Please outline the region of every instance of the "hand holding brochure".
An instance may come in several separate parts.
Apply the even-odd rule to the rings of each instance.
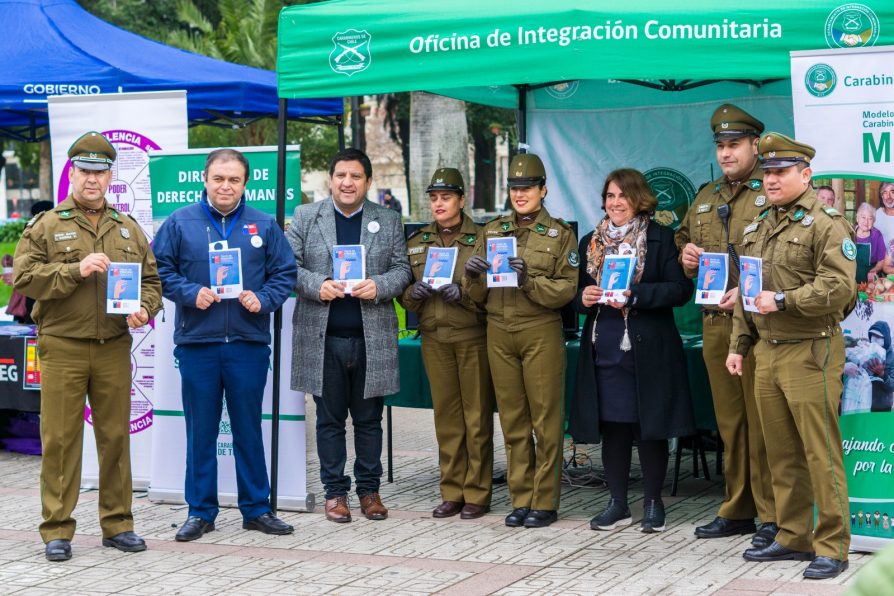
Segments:
[[[509,267],[509,259],[517,255],[517,245],[515,237],[499,237],[486,239],[486,259],[490,266],[487,273],[487,287],[518,287],[518,274]]]
[[[107,314],[121,314],[128,315],[140,311],[141,297],[141,263],[125,263],[111,262],[107,274],[107,301],[106,310]]]
[[[423,280],[433,288],[437,289],[452,282],[454,272],[458,255],[458,248],[454,247],[447,248],[439,247],[432,247],[428,249],[425,267],[423,273]]]
[[[725,253],[713,253],[705,252],[699,258],[699,266],[696,290],[695,304],[701,304],[716,305],[720,303],[727,287],[729,273],[728,268],[729,256]]]
[[[243,278],[241,267],[241,248],[230,249],[209,250],[209,269],[211,289],[221,299],[236,299],[243,290],[242,282]]]
[[[630,288],[637,261],[636,256],[605,255],[601,278],[603,293],[599,299],[598,303],[617,302],[625,303],[628,297],[623,294]]]
[[[740,292],[742,299],[744,311],[759,312],[754,303],[755,298],[759,295],[762,290],[762,259],[755,257],[740,257]]]
[[[340,284],[346,294],[350,294],[355,285],[366,278],[366,262],[365,245],[336,245],[332,247],[333,279]]]

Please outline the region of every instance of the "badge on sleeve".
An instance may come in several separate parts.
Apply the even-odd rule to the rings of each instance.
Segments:
[[[580,261],[579,255],[577,250],[573,249],[568,253],[568,261],[571,266],[575,268],[579,267]]]
[[[856,245],[853,241],[848,238],[844,238],[842,245],[842,252],[847,259],[851,261],[855,260],[857,253]]]

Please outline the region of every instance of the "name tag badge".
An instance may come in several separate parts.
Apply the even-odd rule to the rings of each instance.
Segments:
[[[54,241],[64,241],[75,240],[77,237],[77,232],[73,231],[54,233]]]
[[[209,252],[217,251],[228,250],[228,242],[225,240],[221,240],[219,241],[213,242],[209,244]]]
[[[425,247],[421,246],[417,246],[419,247],[413,247],[408,250],[408,254],[410,255],[414,255],[423,253],[425,251]]]
[[[708,212],[712,209],[710,204],[702,204],[698,206],[697,211],[699,214]]]

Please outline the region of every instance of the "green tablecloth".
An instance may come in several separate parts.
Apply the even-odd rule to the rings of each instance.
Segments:
[[[399,340],[399,352],[401,392],[385,398],[385,405],[390,406],[422,408],[432,409],[432,405],[429,382],[423,366],[421,354],[421,340],[417,338],[407,338]],[[695,413],[696,428],[706,430],[716,430],[716,423],[707,374],[702,357],[702,345],[700,336],[686,336],[684,340],[684,351],[686,356],[691,396]],[[573,392],[580,345],[579,340],[566,341],[566,352],[567,362],[565,388],[566,410],[568,401]]]

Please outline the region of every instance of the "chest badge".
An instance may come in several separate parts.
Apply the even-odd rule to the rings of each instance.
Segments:
[[[263,240],[261,236],[259,235],[252,235],[251,238],[250,242],[253,247],[257,248],[261,248],[263,245]]]
[[[130,234],[129,230],[125,227],[120,227],[120,232],[121,236],[125,239],[129,239],[130,238]]]
[[[802,225],[806,227],[811,225],[814,221],[814,217],[810,215],[806,215],[802,221]]]
[[[367,228],[368,231],[373,234],[377,233],[380,229],[380,224],[376,221],[372,221],[368,223]]]
[[[765,195],[760,195],[756,197],[754,204],[758,207],[762,207],[766,204],[767,198]]]

